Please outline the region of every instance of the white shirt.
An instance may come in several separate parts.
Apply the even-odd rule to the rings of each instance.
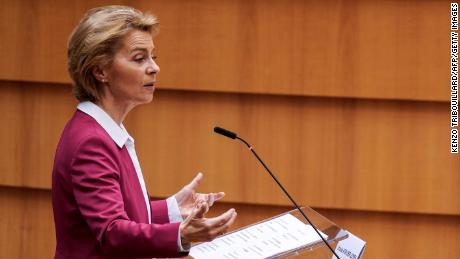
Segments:
[[[144,179],[136,153],[133,139],[122,124],[119,125],[101,108],[92,102],[86,101],[78,104],[77,109],[85,113],[95,119],[100,126],[105,130],[117,145],[121,148],[125,145],[133,163],[143,194],[148,214],[148,222],[151,223],[151,217],[150,200],[148,196]],[[168,215],[170,223],[182,222],[183,221],[178,204],[174,196],[172,196],[166,199],[168,211]],[[182,246],[179,232],[178,239],[178,247],[181,252],[186,251]]]

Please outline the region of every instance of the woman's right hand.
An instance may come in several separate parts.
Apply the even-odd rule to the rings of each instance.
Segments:
[[[184,243],[197,242],[201,242],[210,241],[220,235],[224,234],[233,223],[237,215],[236,211],[233,208],[220,215],[216,217],[212,218],[205,218],[204,216],[209,209],[209,204],[205,201],[200,200],[196,202],[195,208],[189,216],[181,223],[180,228],[181,241]]]

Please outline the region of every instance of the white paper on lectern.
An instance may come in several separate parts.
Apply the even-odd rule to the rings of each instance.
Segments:
[[[266,258],[314,243],[320,241],[321,239],[311,226],[304,223],[289,213],[285,215],[254,225],[218,238],[210,242],[202,243],[191,248],[190,255],[196,259],[206,259],[210,258],[221,259],[252,258],[250,259]],[[324,238],[328,238],[326,234],[320,232]]]

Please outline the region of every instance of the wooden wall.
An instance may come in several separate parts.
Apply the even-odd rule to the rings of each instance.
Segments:
[[[389,1],[213,0],[104,1],[0,0],[0,109],[3,113],[0,132],[5,144],[0,154],[0,258],[51,258],[54,251],[54,230],[50,200],[51,172],[55,148],[64,125],[75,109],[76,102],[70,93],[70,81],[66,73],[66,39],[82,15],[89,8],[110,3],[122,3],[153,12],[160,17],[161,33],[155,40],[161,71],[153,103],[135,109],[127,118],[126,127],[135,138],[138,153],[150,193],[156,197],[166,197],[188,182],[199,170],[206,174],[200,191],[225,191],[227,196],[214,213],[235,206],[239,213],[238,226],[289,210],[289,203],[244,146],[214,134],[211,129],[217,125],[234,130],[249,141],[300,203],[314,207],[339,225],[367,241],[366,258],[454,258],[460,230],[460,158],[449,153],[449,91],[447,74],[449,69],[449,23],[450,5],[448,1]]]

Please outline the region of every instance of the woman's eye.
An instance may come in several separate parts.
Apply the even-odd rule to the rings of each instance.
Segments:
[[[143,62],[148,58],[145,56],[138,56],[134,58],[135,61],[139,63]],[[153,59],[151,60],[156,60],[157,58],[158,57],[154,55],[150,57]]]
[[[137,62],[141,62],[145,60],[145,57],[143,56],[138,56],[133,59]]]

